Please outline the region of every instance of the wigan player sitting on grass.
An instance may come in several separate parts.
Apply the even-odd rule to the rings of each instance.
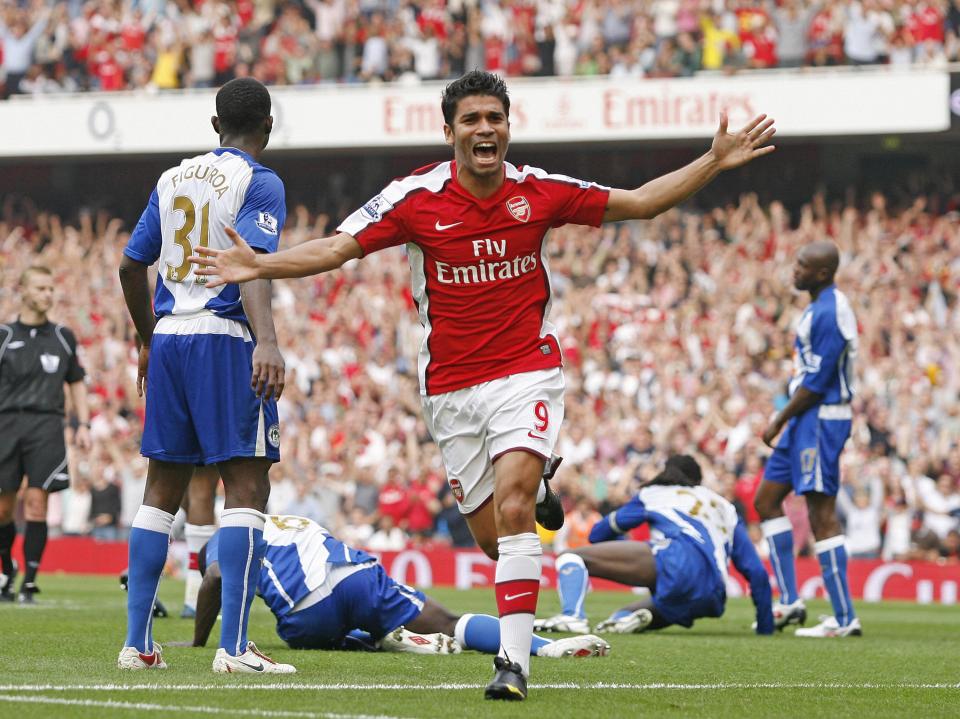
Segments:
[[[651,589],[652,595],[617,611],[595,628],[598,633],[631,633],[678,624],[689,628],[697,618],[722,616],[725,606],[729,561],[747,578],[756,611],[756,630],[759,635],[773,633],[772,596],[769,577],[733,505],[714,492],[700,485],[702,471],[694,459],[686,455],[671,456],[663,472],[640,488],[636,496],[619,509],[598,521],[590,531],[590,545],[560,555],[555,562],[562,609],[559,615],[535,622],[535,630],[586,633],[590,627],[583,607],[590,576]],[[646,521],[651,527],[651,541],[614,541]]]
[[[259,575],[257,591],[277,618],[277,633],[291,648],[314,649],[378,649],[430,654],[455,654],[465,648],[495,654],[500,648],[500,626],[497,617],[480,614],[457,616],[424,594],[391,578],[373,556],[345,545],[312,520],[293,516],[269,516],[265,525],[266,554]],[[217,558],[218,531],[199,554],[199,567],[204,576],[198,596],[194,646],[204,646],[220,608],[220,574]],[[587,635],[552,641],[534,636],[530,655],[551,658],[605,656],[610,646],[598,637]]]

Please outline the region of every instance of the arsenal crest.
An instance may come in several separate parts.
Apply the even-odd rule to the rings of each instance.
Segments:
[[[458,503],[462,503],[464,499],[464,491],[462,485],[459,480],[455,479],[450,479],[449,482],[453,494]]]
[[[531,209],[527,199],[523,196],[514,196],[506,201],[506,206],[510,213],[519,221],[526,222],[530,219]]]

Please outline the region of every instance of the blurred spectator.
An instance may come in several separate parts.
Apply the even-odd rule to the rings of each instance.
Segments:
[[[91,514],[91,496],[89,484],[84,477],[78,477],[71,482],[71,486],[62,493],[63,513],[61,528],[64,535],[85,535],[89,533],[91,528],[90,520]]]
[[[602,518],[587,497],[581,497],[576,502],[574,509],[566,514],[564,525],[555,535],[553,541],[554,552],[558,554],[562,552],[588,545],[590,531],[594,524]]]
[[[884,487],[879,477],[873,477],[864,485],[844,487],[838,494],[837,501],[839,513],[844,525],[847,549],[853,558],[874,559],[880,557],[881,543],[881,526],[883,519],[882,511],[884,498]]]
[[[134,0],[10,3],[0,6],[0,38],[4,43],[5,94],[219,86],[236,75],[252,74],[270,84],[289,85],[324,82],[410,82],[458,77],[467,69],[486,69],[506,75],[652,77],[688,76],[701,70],[733,72],[746,68],[876,64],[938,66],[958,59],[960,14],[956,1],[901,0],[797,0],[722,2],[702,0],[655,0],[645,3],[617,0],[518,2],[507,0],[447,4],[439,0],[414,0],[390,3],[325,0],[258,1],[188,0],[144,4]]]
[[[92,536],[100,540],[111,541],[119,539],[119,520],[121,508],[120,490],[116,484],[108,480],[103,472],[95,472],[90,490],[90,505],[89,514]]]
[[[406,547],[408,540],[406,533],[401,529],[395,525],[391,515],[384,515],[378,522],[376,531],[372,534],[366,544],[367,548],[373,551],[401,551]]]

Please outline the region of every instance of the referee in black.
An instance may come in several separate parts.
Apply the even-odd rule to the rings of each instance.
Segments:
[[[24,475],[29,482],[24,494],[24,517],[26,521],[23,550],[25,562],[24,575],[17,599],[22,604],[32,604],[37,591],[36,575],[47,540],[47,506],[49,494],[65,489],[69,484],[64,428],[65,384],[79,422],[75,444],[82,449],[90,448],[89,415],[86,390],[83,380],[85,373],[77,358],[75,335],[64,326],[50,322],[47,316],[53,302],[54,282],[50,268],[34,265],[25,270],[20,279],[21,305],[19,317],[11,324],[0,324],[0,563],[0,601],[14,601],[13,584],[16,570],[10,554],[16,531],[13,519],[16,500]]]

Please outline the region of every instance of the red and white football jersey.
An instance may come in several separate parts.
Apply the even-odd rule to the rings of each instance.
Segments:
[[[432,395],[452,391],[511,374],[561,366],[562,360],[556,330],[548,320],[551,292],[544,238],[549,229],[569,223],[599,226],[606,207],[610,188],[533,168],[504,163],[505,180],[499,192],[487,199],[477,199],[458,183],[453,160],[426,167],[393,182],[340,225],[338,229],[355,237],[365,254],[406,243],[412,274],[412,291],[425,332],[419,356],[420,393]]]

